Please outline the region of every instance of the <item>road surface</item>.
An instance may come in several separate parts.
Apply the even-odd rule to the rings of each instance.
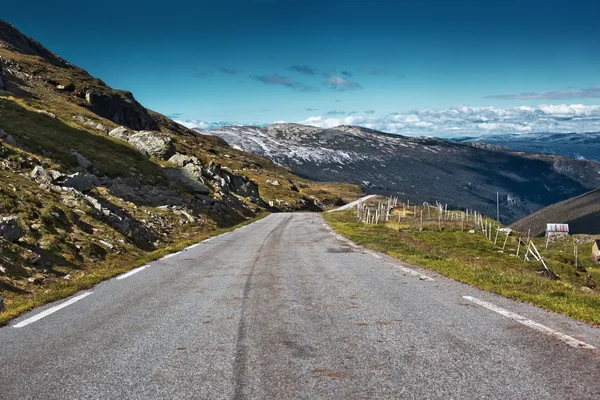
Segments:
[[[249,226],[202,243],[183,252],[104,283],[74,297],[27,313],[0,330],[0,398],[9,399],[405,399],[600,399],[600,359],[595,348],[600,348],[599,330],[563,317],[493,295],[365,250],[335,236],[317,213],[274,214]]]

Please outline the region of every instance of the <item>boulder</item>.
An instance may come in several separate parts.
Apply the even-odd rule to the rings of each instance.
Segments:
[[[96,125],[96,129],[103,131],[104,133],[108,133],[109,130],[108,127],[103,124],[99,123]]]
[[[129,137],[129,143],[131,144],[143,153],[144,152],[153,156],[167,160],[175,154],[175,148],[170,137],[159,132],[145,131],[141,131]]]
[[[93,166],[92,162],[91,162],[82,155],[73,149],[70,153],[76,157],[77,163],[79,166],[85,169],[89,169]]]
[[[4,139],[5,143],[11,146],[15,147],[19,147],[19,145],[16,139],[11,135],[7,135]]]
[[[92,190],[96,186],[100,186],[101,184],[99,180],[95,175],[91,174],[87,174],[75,173],[76,174],[69,175],[65,181],[64,186],[73,188],[81,192],[86,192]]]
[[[25,235],[25,231],[18,225],[18,216],[11,216],[7,217],[0,218],[0,236],[6,240],[10,242],[15,242]]]
[[[183,154],[177,153],[176,153],[171,157],[170,157],[168,161],[175,164],[182,166],[182,167],[187,165],[188,164],[192,164],[201,165],[199,160],[197,157],[193,156],[188,156]]]
[[[52,183],[53,180],[51,175],[42,167],[40,166],[36,166],[31,173],[30,176],[32,178],[37,182],[40,183]]]
[[[166,176],[172,181],[185,186],[191,189],[196,193],[201,194],[210,194],[210,188],[206,185],[204,183],[201,176],[202,172],[201,168],[192,164],[187,164],[186,167],[180,168],[166,168],[163,170]]]
[[[45,110],[39,110],[35,111],[39,114],[42,114],[47,116],[53,119],[55,119],[57,118],[55,114],[52,113]]]
[[[48,170],[47,172],[51,177],[53,181],[56,181],[67,175],[55,170]]]
[[[108,132],[109,136],[117,138],[123,140],[127,141],[131,135],[131,131],[123,126],[120,126]]]

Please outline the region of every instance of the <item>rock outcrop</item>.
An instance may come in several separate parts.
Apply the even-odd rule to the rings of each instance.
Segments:
[[[132,93],[121,91],[108,91],[104,92],[91,90],[88,90],[85,95],[86,100],[90,106],[91,110],[98,115],[110,120],[117,124],[125,126],[135,130],[158,130],[159,126],[144,107],[134,99]]]
[[[18,225],[18,216],[0,217],[0,237],[1,237],[10,242],[15,242],[25,235],[25,231]]]
[[[128,141],[130,136],[132,134],[130,130],[122,126],[120,126],[110,131],[108,134],[112,137],[123,140]]]
[[[163,159],[167,160],[175,154],[175,148],[170,137],[159,132],[142,131],[130,136],[128,140],[130,144],[131,144],[143,153]]]

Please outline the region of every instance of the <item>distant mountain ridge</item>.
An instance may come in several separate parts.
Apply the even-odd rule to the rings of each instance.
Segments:
[[[455,138],[450,140],[463,144],[484,143],[488,145],[506,147],[517,150],[560,155],[574,158],[578,158],[596,161],[600,161],[600,132],[559,133],[545,132],[538,133],[500,134],[495,134],[479,136],[467,136]]]
[[[235,126],[199,132],[219,136],[234,147],[265,156],[280,164],[290,167],[294,173],[310,179],[326,181],[340,181],[359,184],[369,193],[400,196],[415,202],[431,202],[436,200],[454,207],[466,207],[476,209],[495,217],[496,212],[496,192],[500,193],[502,222],[510,223],[549,205],[600,187],[600,164],[592,161],[577,160],[563,156],[525,152],[487,145],[465,144],[434,138],[401,136],[354,126],[340,126],[329,129],[293,124],[275,124],[267,127]]]

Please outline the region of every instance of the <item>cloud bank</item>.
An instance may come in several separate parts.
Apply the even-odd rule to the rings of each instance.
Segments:
[[[485,99],[506,100],[535,100],[544,99],[559,100],[583,98],[600,98],[600,86],[599,86],[576,90],[541,92],[528,92],[517,94],[506,94],[486,96]]]
[[[478,136],[509,133],[514,134],[523,134],[541,132],[566,133],[577,132],[600,132],[600,105],[589,105],[574,104],[570,105],[542,105],[535,107],[524,106],[508,108],[482,107],[469,107],[465,106],[442,109],[425,109],[377,115],[373,109],[358,113],[347,111],[333,110],[320,115],[311,116],[301,121],[286,121],[326,128],[330,128],[342,125],[357,125],[385,132],[411,136],[430,136],[450,138],[465,136]],[[190,128],[214,129],[229,125],[268,125],[256,123],[239,123],[230,121],[210,122],[188,120],[178,122]]]
[[[552,132],[559,133],[600,131],[600,106],[572,104],[573,105],[542,105],[535,107],[524,106],[508,108],[480,107],[469,107],[465,106],[442,109],[423,109],[400,113],[392,113],[384,115],[376,115],[370,110],[363,115],[345,115],[339,112],[333,115],[312,116],[297,123],[327,128],[343,125],[357,125],[386,132],[412,136],[456,137],[468,135],[480,135],[506,133],[519,133]]]

